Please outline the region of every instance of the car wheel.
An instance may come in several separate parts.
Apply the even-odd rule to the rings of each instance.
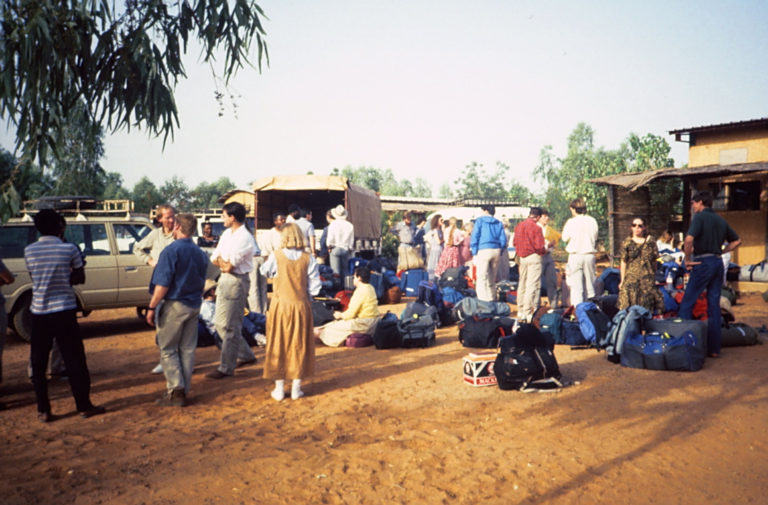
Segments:
[[[30,310],[31,298],[31,294],[25,294],[19,301],[16,309],[12,316],[12,322],[15,332],[24,340],[31,343],[31,314]]]

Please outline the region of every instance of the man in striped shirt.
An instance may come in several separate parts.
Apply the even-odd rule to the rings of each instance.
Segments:
[[[34,216],[35,225],[41,236],[38,241],[25,247],[25,261],[33,283],[33,293],[31,307],[31,347],[32,379],[36,395],[39,421],[46,422],[53,420],[48,393],[46,373],[49,353],[55,338],[61,352],[67,371],[71,390],[81,417],[86,418],[105,412],[103,407],[93,405],[90,400],[90,377],[81,336],[76,319],[77,300],[72,285],[85,283],[84,263],[77,246],[61,241],[64,220],[55,210],[43,209]]]

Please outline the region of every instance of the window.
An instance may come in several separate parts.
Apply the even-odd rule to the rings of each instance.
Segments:
[[[758,180],[754,181],[747,181],[720,183],[709,183],[709,189],[714,196],[713,207],[714,210],[736,211],[760,210],[760,193],[762,189],[762,183]]]
[[[111,252],[105,224],[72,224],[68,223],[64,235],[65,240],[78,246],[84,256],[109,255]]]
[[[139,241],[151,232],[149,225],[129,223],[131,224],[115,224],[113,225],[115,233],[117,244],[119,254],[132,254],[135,243]]]
[[[4,226],[0,227],[0,258],[7,259],[24,257],[24,248],[28,245],[36,241],[38,237],[37,229],[31,224],[19,226]]]

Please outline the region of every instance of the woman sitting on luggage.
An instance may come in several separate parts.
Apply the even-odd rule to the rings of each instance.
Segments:
[[[355,289],[352,295],[347,309],[343,312],[335,311],[333,316],[336,320],[314,329],[315,336],[328,346],[336,347],[344,344],[348,336],[353,333],[360,333],[372,335],[381,316],[378,309],[378,300],[374,289],[370,282],[371,271],[366,267],[357,267],[354,272],[354,283]]]
[[[655,242],[647,232],[645,220],[640,217],[635,217],[632,221],[631,235],[622,243],[619,254],[621,263],[620,271],[621,281],[619,286],[618,309],[626,309],[633,305],[639,305],[648,309],[651,313],[664,311],[664,301],[661,293],[655,284],[655,275],[659,253]]]

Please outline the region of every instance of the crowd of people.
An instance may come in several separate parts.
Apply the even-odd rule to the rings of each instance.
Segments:
[[[354,291],[346,310],[334,312],[332,322],[313,328],[311,300],[322,290],[318,264],[326,263],[342,280],[348,273],[349,257],[355,251],[354,228],[341,204],[325,214],[327,223],[317,244],[311,212],[294,205],[272,216],[274,226],[257,240],[245,224],[246,210],[240,203],[228,203],[221,209],[225,232],[218,238],[207,224],[195,243],[197,220],[192,214],[177,214],[171,205],[158,206],[158,226],[134,246],[134,254],[154,269],[148,288],[151,294],[145,321],[155,328],[160,363],[154,372],[165,374],[165,393],[155,402],[162,407],[187,405],[200,321],[221,343],[219,366],[205,377],[218,381],[234,376],[236,367],[256,363],[256,357],[241,333],[245,308],[266,315],[266,353],[262,377],[276,382],[271,397],[281,402],[286,396],[285,381],[291,381],[290,396],[295,401],[304,395],[300,382],[313,374],[316,341],[332,346],[340,345],[350,333],[372,333],[381,316],[369,269],[361,266],[353,272]],[[550,305],[577,304],[594,297],[598,226],[580,197],[570,201],[571,216],[564,224],[561,234],[550,226],[548,209],[531,207],[528,216],[513,228],[496,218],[494,205],[482,205],[482,215],[472,222],[461,223],[454,217],[433,216],[425,233],[423,220],[417,226],[408,211],[392,230],[399,240],[398,270],[424,267],[434,280],[450,269],[466,265],[473,267],[478,300],[496,300],[496,282],[509,278],[509,245],[513,245],[519,274],[517,291],[518,323],[530,322],[540,302],[543,285]],[[56,343],[63,359],[78,412],[85,418],[104,413],[105,409],[90,402],[90,379],[83,345],[76,322],[77,300],[72,286],[85,282],[83,257],[77,247],[61,240],[66,220],[54,210],[42,210],[33,217],[41,238],[25,248],[25,259],[33,282],[31,364],[39,420],[46,423],[54,419],[48,398],[46,370],[52,345]],[[720,351],[720,292],[723,282],[722,256],[740,245],[738,234],[712,210],[712,195],[702,191],[692,196],[692,219],[680,253],[691,276],[680,305],[679,316],[690,320],[694,303],[706,289],[708,306],[708,354],[716,357]],[[665,305],[654,280],[660,253],[676,255],[671,235],[661,235],[659,242],[649,235],[645,219],[637,216],[619,250],[620,272],[618,308],[640,305],[658,314]],[[552,251],[562,239],[568,254],[562,292],[558,291],[558,282]],[[0,260],[0,284],[13,283],[13,278]],[[0,311],[0,359],[7,321],[4,311]],[[266,281],[271,277],[273,290],[268,298]],[[214,248],[209,257],[200,247]]]

